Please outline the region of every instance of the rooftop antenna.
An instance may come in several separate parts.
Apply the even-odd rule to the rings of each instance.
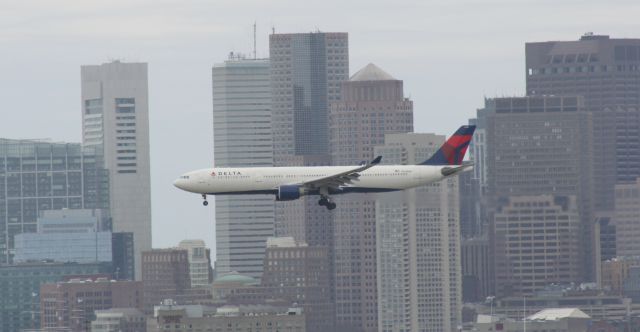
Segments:
[[[255,61],[257,58],[257,44],[256,39],[257,41],[256,34],[257,26],[256,21],[254,21],[253,30],[253,57]]]

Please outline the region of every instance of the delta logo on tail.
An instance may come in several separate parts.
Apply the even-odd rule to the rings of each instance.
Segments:
[[[462,162],[471,140],[476,127],[472,125],[460,127],[444,144],[432,157],[420,164],[422,165],[460,165]]]

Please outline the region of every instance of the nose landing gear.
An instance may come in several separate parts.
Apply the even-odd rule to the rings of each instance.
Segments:
[[[206,194],[202,194],[202,197],[204,201],[203,202],[203,206],[208,206],[207,196]]]

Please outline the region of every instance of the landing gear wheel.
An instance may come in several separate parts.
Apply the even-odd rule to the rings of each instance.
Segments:
[[[326,206],[328,210],[332,210],[336,208],[337,207],[336,203],[332,202],[329,202]]]
[[[322,206],[326,206],[329,202],[327,198],[326,197],[322,197],[318,202],[318,205]]]
[[[205,206],[207,206],[208,205],[207,196],[206,194],[202,194],[202,198],[204,199],[203,204]]]
[[[208,201],[204,200],[206,201],[203,201],[203,205],[206,206],[208,206]]]

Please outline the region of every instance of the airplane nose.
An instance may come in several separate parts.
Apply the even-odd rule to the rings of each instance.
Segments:
[[[177,178],[179,179],[176,179],[173,183],[173,184],[176,188],[183,189],[182,186],[181,179]]]

